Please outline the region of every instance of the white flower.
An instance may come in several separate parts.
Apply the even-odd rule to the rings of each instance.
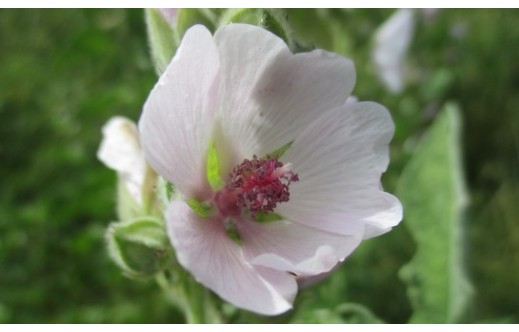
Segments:
[[[388,145],[393,133],[393,123],[387,110],[378,104],[367,102],[345,104],[356,82],[353,63],[338,55],[319,50],[293,55],[282,40],[264,29],[244,24],[234,24],[219,29],[213,37],[206,28],[197,25],[188,30],[174,58],[148,97],[139,124],[143,148],[148,162],[161,175],[174,184],[182,198],[171,202],[165,213],[169,236],[179,261],[200,282],[236,306],[262,314],[279,314],[289,309],[297,292],[297,278],[326,273],[349,255],[363,239],[387,232],[401,220],[401,206],[398,200],[381,189],[380,178],[389,162]],[[216,158],[222,184],[208,180],[208,162],[213,172]],[[196,204],[212,207],[212,214],[197,213]],[[262,222],[256,220],[265,215],[280,216],[281,220]],[[283,147],[290,147],[278,160],[273,152]]]
[[[405,58],[413,36],[415,24],[412,9],[399,9],[379,28],[375,34],[375,43],[372,55],[377,71],[378,76],[387,89],[394,93],[401,92],[404,87],[405,63]]]
[[[178,17],[178,8],[157,8],[157,10],[162,16],[172,27],[176,26],[177,21]]]
[[[102,132],[104,136],[97,154],[98,158],[106,165],[110,168],[118,172],[125,184],[126,188],[137,204],[142,205],[142,189],[144,181],[146,168],[146,163],[139,139],[137,127],[133,121],[121,116],[117,116],[110,119],[103,127]]]

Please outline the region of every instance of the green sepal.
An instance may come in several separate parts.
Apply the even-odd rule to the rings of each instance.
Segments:
[[[206,172],[207,179],[212,189],[216,191],[220,190],[225,184],[221,177],[220,172],[220,162],[217,150],[216,149],[215,144],[211,144],[207,153]]]
[[[292,146],[293,142],[293,141],[286,144],[280,148],[272,152],[267,154],[263,159],[271,158],[280,159],[291,146]]]
[[[174,185],[162,177],[158,177],[157,182],[157,194],[158,198],[157,198],[161,205],[161,209],[165,209],[173,199],[176,199],[176,195],[178,195],[178,194],[175,189]]]
[[[260,212],[255,216],[254,220],[257,222],[264,223],[268,222],[279,221],[284,219],[281,215],[271,212]]]
[[[199,216],[203,218],[207,218],[212,216],[213,214],[214,216],[214,209],[213,205],[209,202],[201,202],[195,199],[191,199],[187,201],[187,203],[192,210]]]
[[[237,245],[242,245],[242,241],[236,227],[236,221],[233,219],[229,218],[224,221],[224,225],[226,232],[230,239],[234,241]]]
[[[151,277],[162,270],[167,264],[170,253],[170,245],[163,224],[159,219],[152,217],[142,217],[129,222],[116,222],[111,224],[107,230],[105,237],[110,257],[124,272],[128,276],[132,278],[146,278]]]
[[[166,181],[165,186],[165,190],[166,196],[168,200],[169,201],[170,201],[175,193],[175,189],[172,183]]]

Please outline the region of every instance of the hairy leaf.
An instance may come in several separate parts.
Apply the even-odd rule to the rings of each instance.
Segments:
[[[415,311],[411,319],[411,323],[452,323],[462,321],[471,297],[472,289],[464,268],[464,237],[463,212],[467,202],[460,157],[460,118],[458,108],[452,104],[447,104],[437,118],[429,131],[418,145],[400,180],[397,192],[404,206],[406,225],[417,245],[417,250],[413,258],[401,271],[401,277],[408,285],[408,294]]]

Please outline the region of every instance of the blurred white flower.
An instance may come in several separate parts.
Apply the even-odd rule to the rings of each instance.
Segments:
[[[107,166],[116,171],[123,180],[128,191],[137,204],[142,205],[142,189],[144,181],[146,168],[146,163],[139,139],[139,134],[135,123],[127,118],[120,116],[112,117],[102,128],[103,138],[99,149],[97,153],[98,158]]]
[[[421,9],[420,10],[421,15],[427,22],[431,22],[434,21],[437,17],[440,11],[440,8],[423,8]]]
[[[320,50],[294,55],[280,38],[259,27],[241,24],[232,24],[219,29],[214,36],[203,26],[195,26],[188,30],[174,58],[148,97],[139,124],[142,145],[148,162],[163,177],[174,184],[179,194],[164,212],[169,236],[179,261],[198,281],[238,307],[266,315],[280,314],[290,309],[297,291],[297,279],[326,273],[347,257],[363,239],[387,232],[401,220],[402,212],[399,200],[381,189],[380,178],[389,163],[388,147],[394,128],[389,112],[377,103],[346,101],[356,83],[353,62],[338,55]],[[266,216],[276,220],[265,221]]]
[[[399,9],[376,31],[374,48],[372,52],[372,58],[376,67],[377,73],[379,78],[389,91],[396,93],[401,92],[405,85],[405,59],[413,37],[415,25],[413,9]]]
[[[172,27],[176,26],[176,24],[178,16],[178,8],[157,8],[157,10],[162,16],[169,24]]]

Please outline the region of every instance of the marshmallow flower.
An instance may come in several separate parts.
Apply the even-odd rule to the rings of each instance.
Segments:
[[[397,198],[381,190],[380,178],[389,163],[388,145],[395,128],[388,111],[380,105],[372,102],[345,103],[355,84],[355,71],[351,61],[333,53],[318,50],[293,55],[282,39],[259,27],[234,23],[217,30],[213,37],[204,26],[194,26],[187,31],[174,58],[148,97],[139,124],[142,146],[148,162],[164,178],[174,184],[177,194],[164,212],[169,236],[179,261],[200,282],[234,305],[263,315],[276,315],[289,310],[297,292],[297,280],[328,272],[350,254],[362,240],[387,232],[402,219],[402,208]],[[203,214],[196,206],[206,207]]]

